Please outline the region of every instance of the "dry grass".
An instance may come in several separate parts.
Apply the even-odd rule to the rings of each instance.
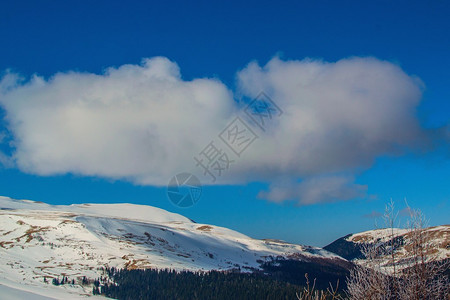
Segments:
[[[374,243],[365,244],[363,251],[367,261],[367,267],[358,266],[352,270],[347,280],[348,294],[349,298],[357,300],[364,299],[389,299],[406,300],[437,299],[447,299],[450,292],[450,282],[445,273],[449,266],[448,262],[439,260],[437,245],[434,241],[441,239],[447,240],[447,231],[425,229],[427,222],[420,211],[410,209],[411,215],[407,225],[408,233],[402,235],[402,245],[398,244],[398,240],[393,227],[397,214],[394,210],[393,201],[386,208],[385,219],[387,227],[390,229],[389,240],[386,245]],[[389,260],[389,275],[384,264],[385,259]],[[405,252],[395,250],[398,246],[402,247]]]
[[[195,229],[207,232],[209,232],[214,228],[212,227],[207,225],[203,225],[203,226],[198,227]]]
[[[131,260],[126,263],[125,262],[124,268],[128,270],[140,269],[149,268],[148,264],[150,263],[147,260],[143,259],[134,259],[132,260]]]
[[[8,248],[4,246],[13,244],[13,242],[9,241],[3,241],[1,242],[0,243],[0,247],[7,249],[11,248],[15,245],[13,245],[10,247]]]
[[[43,227],[35,226],[31,226],[31,228],[26,231],[23,235],[17,238],[16,239],[17,242],[20,242],[22,238],[26,237],[27,238],[26,243],[28,243],[32,240],[34,239],[33,234],[42,232],[49,231],[51,227],[49,226]]]
[[[353,238],[352,237],[352,241],[358,243],[356,242],[360,242],[364,243],[370,241],[371,237],[368,235],[361,235],[357,236]]]

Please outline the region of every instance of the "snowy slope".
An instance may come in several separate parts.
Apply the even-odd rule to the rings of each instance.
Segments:
[[[129,204],[87,204],[64,206],[55,206],[27,200],[14,200],[0,196],[0,284],[9,288],[23,290],[23,286],[36,288],[30,291],[42,295],[49,295],[41,289],[58,289],[59,293],[63,288],[44,283],[44,276],[51,282],[52,278],[66,276],[79,282],[83,275],[93,279],[100,275],[99,267],[106,266],[124,268],[162,268],[198,270],[224,270],[234,268],[249,270],[259,267],[260,262],[275,256],[293,257],[307,261],[313,258],[343,260],[338,256],[317,247],[300,246],[272,240],[256,240],[235,231],[211,225],[198,224],[180,215],[168,212],[154,207]],[[91,291],[78,285],[62,287],[75,298]]]
[[[358,264],[369,266],[367,260],[361,255],[361,247],[365,245],[376,245],[384,247],[386,250],[376,262],[386,271],[391,272],[391,254],[390,250],[393,244],[395,260],[398,263],[397,268],[401,269],[410,266],[410,262],[409,258],[413,255],[412,251],[411,240],[412,232],[407,229],[401,229],[396,228],[392,229],[378,229],[349,235],[339,239],[324,248]],[[450,259],[450,225],[439,226],[426,228],[422,231],[423,240],[426,241],[425,251],[427,255],[426,261],[437,261],[446,259]]]
[[[5,286],[0,284],[0,297],[4,299],[15,300],[29,299],[40,300],[49,300],[56,299],[49,297],[40,295],[32,292],[28,292],[20,289],[16,289],[11,287]]]
[[[431,256],[435,259],[441,260],[443,259],[450,258],[450,225],[442,225],[424,229],[422,234],[428,243],[428,248],[433,252]],[[393,238],[399,238],[403,241],[403,245],[408,245],[411,238],[411,230],[394,228],[393,230],[389,229],[380,229],[368,231],[352,235],[346,238],[347,241],[358,244],[388,242]],[[410,254],[408,248],[400,245],[397,248],[396,254],[398,255],[399,259]]]

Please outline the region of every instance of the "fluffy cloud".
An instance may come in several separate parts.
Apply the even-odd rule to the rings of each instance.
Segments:
[[[351,58],[332,63],[311,60],[293,61],[283,61],[275,57],[263,67],[254,62],[238,73],[241,94],[254,96],[261,90],[267,91],[284,112],[270,138],[265,139],[253,162],[260,165],[259,174],[266,172],[272,179],[271,191],[260,193],[260,197],[275,201],[295,198],[301,204],[328,202],[338,199],[344,200],[362,196],[367,187],[350,183],[347,171],[354,174],[371,166],[375,158],[381,155],[400,155],[406,148],[427,145],[427,136],[416,119],[416,108],[421,98],[423,85],[419,79],[409,76],[394,64],[372,58]],[[293,185],[289,180],[293,178],[301,177],[304,181]]]
[[[193,158],[212,140],[220,142],[217,136],[235,116],[240,115],[259,137],[240,157],[229,156],[235,161],[217,182],[244,184],[250,181],[263,181],[271,183],[271,190],[260,194],[262,198],[277,202],[293,198],[302,204],[345,200],[365,195],[366,186],[352,183],[352,175],[370,166],[378,155],[399,155],[404,148],[423,144],[425,136],[415,117],[415,110],[421,98],[421,81],[406,74],[397,65],[372,58],[350,58],[331,63],[314,60],[286,61],[275,58],[262,67],[253,61],[236,75],[240,86],[235,94],[252,98],[264,90],[283,111],[283,115],[272,122],[265,132],[246,119],[241,107],[233,98],[233,93],[222,83],[215,79],[183,80],[177,65],[164,57],[145,59],[141,65],[125,65],[118,68],[111,68],[101,75],[75,72],[59,73],[47,80],[37,76],[28,81],[23,81],[15,74],[5,74],[0,84],[0,103],[6,111],[6,119],[13,137],[14,154],[12,158],[19,169],[32,174],[47,175],[70,173],[128,180],[137,184],[165,185],[173,175],[183,171],[196,173],[205,184],[209,182],[195,165]]]
[[[23,83],[11,79],[12,74],[7,75],[3,88],[4,92],[0,100],[7,113],[7,120],[14,135],[15,150],[14,159],[21,171],[41,175],[47,175],[68,173],[130,180],[139,184],[165,185],[173,174],[191,167],[193,154],[198,151],[198,146],[208,142],[205,136],[209,138],[225,126],[224,122],[233,112],[232,95],[224,85],[216,80],[199,79],[188,82],[182,80],[177,65],[165,58],[159,57],[143,61],[142,65],[128,65],[109,69],[102,75],[72,72],[57,74],[47,81],[35,75],[29,82]]]
[[[415,110],[421,97],[420,81],[407,75],[398,66],[371,58],[358,58],[346,59],[333,63],[325,63],[318,61],[282,61],[275,58],[262,68],[254,62],[239,73],[242,91],[249,95],[255,95],[261,90],[268,90],[277,104],[283,108],[285,112],[277,129],[275,138],[278,142],[272,144],[284,154],[275,157],[281,162],[277,165],[289,166],[293,170],[302,174],[318,174],[370,166],[376,156],[383,154],[398,154],[404,146],[423,143],[424,135],[415,117]]]
[[[287,200],[296,200],[299,205],[307,205],[319,203],[328,203],[342,200],[348,200],[360,197],[365,197],[367,186],[353,183],[354,178],[347,176],[318,176],[316,177],[308,178],[297,184],[286,184],[279,186],[271,186],[270,192],[261,191],[258,196],[260,198],[269,200],[275,202],[281,202]]]

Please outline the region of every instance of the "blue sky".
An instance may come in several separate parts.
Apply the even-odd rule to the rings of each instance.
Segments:
[[[166,57],[173,63],[159,62],[164,67],[178,66],[183,82],[209,77],[212,90],[220,92],[225,88],[237,97],[243,86],[236,75],[253,61],[257,61],[263,75],[270,79],[271,69],[262,67],[277,57],[283,62],[275,67],[289,66],[290,62],[311,58],[326,72],[329,64],[353,57],[373,57],[397,66],[411,78],[419,77],[422,82],[419,102],[414,115],[421,128],[433,136],[434,147],[407,147],[397,154],[377,152],[371,161],[341,172],[350,173],[355,185],[367,186],[365,195],[301,206],[295,201],[272,201],[260,198],[260,192],[268,190],[275,180],[268,175],[251,177],[251,157],[243,157],[240,165],[247,180],[229,181],[222,185],[205,185],[202,198],[193,208],[179,209],[167,200],[166,187],[151,180],[145,183],[91,173],[75,164],[68,168],[47,170],[28,168],[20,160],[0,168],[0,194],[14,198],[38,200],[54,204],[127,202],[152,205],[180,213],[202,223],[210,223],[235,229],[256,238],[276,238],[299,243],[322,246],[343,235],[373,228],[376,220],[365,216],[375,211],[380,213],[391,197],[403,209],[405,197],[411,207],[421,209],[430,220],[431,225],[449,223],[450,201],[450,170],[448,141],[429,132],[449,125],[450,105],[450,79],[448,75],[450,46],[450,4],[444,1],[348,1],[344,3],[333,1],[288,1],[276,4],[267,1],[223,2],[218,3],[170,1],[148,3],[131,1],[126,4],[113,1],[96,2],[4,1],[0,13],[0,72],[19,74],[28,80],[36,73],[46,81],[57,73],[70,71],[82,74],[104,74],[106,68],[141,64],[142,58]],[[13,155],[17,150],[11,141],[17,142],[19,134],[4,118],[16,107],[3,105],[0,131],[4,137],[1,149],[5,155]],[[305,180],[304,171],[284,174],[294,181]],[[195,112],[186,120],[198,118]],[[160,179],[168,183],[169,177]],[[277,169],[279,177],[284,175]],[[53,157],[48,157],[51,165]]]

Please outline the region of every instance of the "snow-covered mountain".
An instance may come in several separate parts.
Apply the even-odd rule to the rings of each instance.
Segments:
[[[376,245],[384,247],[387,250],[381,256],[378,262],[383,269],[390,271],[391,255],[390,249],[393,245],[394,249],[395,259],[398,263],[397,267],[401,268],[409,266],[408,259],[412,254],[413,249],[411,240],[413,233],[411,230],[394,228],[395,229],[378,229],[345,236],[324,247],[324,249],[337,254],[349,260],[362,265],[367,265],[366,259],[362,254],[361,250],[364,245]],[[444,225],[426,228],[422,231],[421,235],[424,242],[427,255],[426,261],[432,260],[436,261],[450,259],[450,225]]]
[[[291,244],[276,240],[257,240],[232,230],[218,226],[196,223],[185,217],[155,207],[130,204],[82,204],[65,206],[61,205],[55,206],[27,200],[15,200],[0,196],[0,294],[7,293],[12,297],[20,291],[53,298],[76,298],[89,295],[91,291],[80,285],[68,285],[56,287],[44,282],[45,277],[49,283],[52,278],[64,276],[79,282],[83,276],[94,279],[100,275],[98,268],[104,266],[124,268],[167,268],[179,270],[223,270],[238,268],[244,271],[259,268],[260,263],[270,258],[279,256],[306,261],[322,259],[329,261],[345,261],[344,259],[321,248]]]

